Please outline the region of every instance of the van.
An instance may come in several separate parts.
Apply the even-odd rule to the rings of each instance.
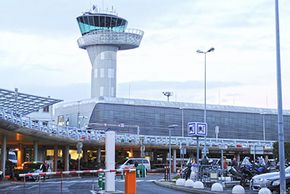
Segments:
[[[150,171],[151,169],[151,167],[149,159],[145,158],[129,158],[129,159],[125,161],[121,166],[120,164],[119,170],[123,170],[126,167],[130,168],[134,168],[135,166],[135,164],[142,165],[144,165],[146,169],[146,171]]]
[[[14,164],[17,165],[17,160],[16,153],[13,151],[9,151],[8,156],[8,160]]]

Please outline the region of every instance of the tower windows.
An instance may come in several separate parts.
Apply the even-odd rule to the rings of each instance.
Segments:
[[[104,68],[100,68],[100,77],[103,78],[104,78],[104,77],[105,72],[104,74]]]
[[[100,96],[104,96],[104,87],[102,85],[100,88]]]
[[[114,87],[111,87],[111,95],[109,96],[114,96]]]
[[[113,68],[109,68],[108,71],[108,78],[114,78],[114,69]]]
[[[97,78],[98,76],[98,69],[96,68],[97,69],[93,69],[94,75],[93,73],[94,78]]]

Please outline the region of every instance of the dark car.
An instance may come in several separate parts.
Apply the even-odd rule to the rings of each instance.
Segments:
[[[42,172],[42,167],[43,163],[41,162],[24,162],[21,167],[18,167],[14,168],[14,175],[17,180],[19,180],[22,178],[18,176],[21,174],[30,173],[37,173]],[[28,179],[36,180],[38,178],[36,177],[28,177]]]

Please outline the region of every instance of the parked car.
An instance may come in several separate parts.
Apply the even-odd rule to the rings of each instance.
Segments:
[[[267,186],[272,192],[275,191],[279,193],[280,193],[280,178],[279,176],[277,177],[272,178],[270,183]],[[290,185],[290,174],[286,174],[285,178],[286,180],[286,188],[288,191],[289,193]]]
[[[146,169],[146,171],[150,171],[151,169],[151,167],[149,159],[143,158],[130,158],[126,160],[123,164],[116,168],[119,170],[123,170],[125,167],[134,168],[136,164],[140,165],[144,165]]]
[[[266,173],[258,175],[256,175],[251,179],[250,184],[250,188],[253,190],[257,191],[261,189],[263,187],[269,186],[274,180],[278,180],[280,178],[279,173],[280,172],[272,172],[270,173]],[[287,167],[285,170],[285,174],[288,176],[290,176],[290,167]]]
[[[15,167],[14,170],[14,175],[17,180],[19,180],[22,178],[18,176],[21,174],[30,173],[36,173],[43,172],[42,164],[43,165],[45,164],[42,162],[25,162],[19,167]],[[28,177],[28,179],[37,180],[38,177],[35,177],[31,176],[33,177]],[[49,168],[48,167],[47,172],[49,172],[52,170]]]

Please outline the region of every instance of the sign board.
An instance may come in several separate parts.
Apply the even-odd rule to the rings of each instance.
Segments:
[[[250,154],[258,154],[256,155],[264,154],[264,150],[263,146],[251,146],[250,150]]]
[[[188,125],[188,136],[194,136],[203,137],[207,136],[207,123],[199,122],[189,122]]]

